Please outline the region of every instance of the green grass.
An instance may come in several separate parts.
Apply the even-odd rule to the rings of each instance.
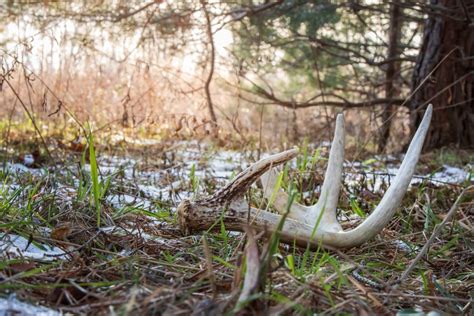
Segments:
[[[90,133],[89,138],[89,146],[90,172],[92,184],[93,201],[97,212],[97,227],[100,227],[101,221],[101,206],[100,202],[101,194],[101,188],[99,184],[99,174],[96,156],[95,153],[93,133]]]
[[[163,199],[144,195],[138,185],[144,181],[146,172],[164,174],[153,186],[163,188],[181,180],[175,191],[197,197],[221,187],[224,181],[198,176],[198,170],[206,165],[206,157],[185,171],[178,166],[175,174],[163,172],[172,165],[165,157],[160,146],[133,151],[125,145],[116,150],[107,144],[105,136],[91,134],[83,142],[89,144],[80,152],[58,148],[55,161],[44,161],[35,173],[19,174],[11,173],[4,162],[0,171],[0,234],[19,234],[37,245],[49,244],[70,252],[69,259],[49,262],[24,258],[1,258],[0,263],[0,296],[6,297],[14,291],[20,298],[72,313],[104,314],[124,312],[131,309],[130,313],[145,314],[180,311],[184,314],[190,314],[199,307],[210,313],[213,306],[222,314],[244,314],[276,312],[284,310],[284,314],[307,315],[318,313],[350,314],[366,311],[374,313],[394,312],[420,305],[427,311],[436,310],[459,315],[470,298],[469,285],[474,277],[470,253],[472,245],[468,208],[472,206],[472,200],[466,202],[454,222],[444,229],[425,259],[419,262],[414,272],[391,297],[390,284],[403,272],[434,229],[459,193],[461,188],[454,186],[435,187],[427,182],[411,189],[394,218],[381,234],[363,246],[338,252],[319,247],[315,249],[280,245],[278,231],[268,239],[260,235],[257,243],[260,256],[259,285],[247,302],[236,310],[236,303],[246,269],[246,235],[229,232],[220,217],[215,223],[216,229],[205,232],[212,263],[216,296],[207,273],[207,261],[200,234],[185,237],[179,231],[174,208],[177,203],[173,196]],[[314,204],[318,198],[316,187],[322,183],[318,176],[325,171],[327,152],[323,149],[312,150],[307,144],[294,169],[286,165],[278,179],[274,192],[283,187],[290,195],[290,203]],[[343,218],[354,213],[362,218],[370,213],[382,196],[374,193],[370,200],[359,193],[369,189],[361,182],[356,191],[344,186],[339,205],[339,215]],[[104,157],[119,155],[141,158],[132,168],[118,166],[112,173],[103,167]],[[361,281],[357,282],[387,306],[382,309],[352,281],[354,267],[360,267],[359,274],[386,287],[378,289]],[[272,212],[271,201],[262,200],[260,189],[252,188],[249,193],[251,204]],[[10,161],[34,145],[10,146],[9,154],[1,156]],[[183,166],[182,147],[172,149],[174,165]],[[403,252],[391,241],[402,240],[412,247],[415,252]],[[113,197],[134,197],[123,203],[113,203]],[[206,152],[209,160],[217,147]],[[98,228],[117,227],[116,231]],[[455,300],[444,304],[443,299]],[[423,299],[412,295],[426,295]],[[31,127],[23,126],[24,133]]]

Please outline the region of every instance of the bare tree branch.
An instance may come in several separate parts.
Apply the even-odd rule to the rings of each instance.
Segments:
[[[205,16],[206,22],[206,27],[207,35],[210,47],[210,59],[209,63],[210,67],[209,73],[207,79],[205,83],[205,90],[208,108],[211,119],[213,123],[217,123],[217,118],[215,114],[211,95],[210,90],[210,85],[213,77],[215,64],[215,49],[211,21],[209,13],[206,7],[206,0],[200,0],[202,7],[203,12]]]

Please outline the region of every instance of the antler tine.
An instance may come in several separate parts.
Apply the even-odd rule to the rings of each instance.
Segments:
[[[307,226],[307,230],[312,231],[315,223],[308,222],[313,220],[323,212],[320,224],[314,235],[306,232],[306,238],[310,243],[314,244],[315,240],[322,240],[324,244],[340,248],[344,248],[357,246],[372,238],[382,230],[388,223],[393,216],[396,210],[400,204],[413,176],[423,145],[430,124],[432,113],[432,105],[429,105],[421,123],[410,144],[409,148],[393,182],[379,204],[369,217],[357,227],[348,231],[343,231],[338,222],[335,214],[340,185],[340,179],[342,172],[342,165],[343,159],[342,154],[343,142],[343,138],[340,138],[340,134],[343,130],[341,122],[337,124],[335,136],[331,150],[330,157],[323,185],[321,197],[317,204],[310,211],[312,216],[307,216],[305,221],[302,220],[303,216],[299,218],[291,217],[299,222],[304,222]],[[295,236],[295,240],[302,241],[303,237],[301,236]],[[326,192],[327,197],[324,202],[324,192]]]
[[[214,193],[212,196],[207,199],[207,202],[212,202],[219,203],[224,201],[227,203],[244,194],[255,181],[266,171],[273,166],[277,166],[284,163],[293,158],[297,155],[298,151],[297,149],[293,149],[272,155],[253,164],[236,176],[232,181],[222,188]]]
[[[342,113],[337,116],[334,138],[331,147],[328,164],[321,190],[320,198],[315,206],[311,207],[309,219],[312,221],[309,224],[315,225],[322,211],[320,226],[327,231],[331,231],[335,232],[343,230],[342,229],[336,218],[336,212],[341,184],[342,178],[344,155],[345,138],[344,117]]]
[[[429,128],[433,109],[430,103],[425,113],[423,119],[412,140],[402,163],[393,182],[374,211],[359,226],[349,231],[338,233],[334,244],[335,246],[346,247],[357,246],[370,239],[380,232],[388,223],[393,216],[396,210],[402,201],[415,171],[427,132]]]
[[[336,232],[342,229],[336,218],[336,211],[339,195],[343,168],[345,135],[343,114],[338,114],[336,121],[336,125],[335,132],[330,151],[328,164],[318,203],[313,206],[309,207],[293,202],[288,217],[300,221],[309,225],[315,225],[320,216],[321,212],[323,212],[320,224],[325,230]],[[273,190],[276,186],[277,172],[273,169],[271,169],[261,176],[265,197],[270,200],[272,198]],[[276,210],[282,214],[286,212],[289,197],[284,191],[280,189],[274,198],[273,204]]]
[[[377,207],[367,219],[357,227],[346,232],[342,230],[337,222],[335,213],[339,192],[343,158],[344,136],[343,117],[339,116],[337,120],[336,129],[325,179],[322,188],[322,194],[319,202],[314,207],[293,206],[280,231],[280,240],[290,244],[294,242],[303,246],[309,244],[313,246],[323,245],[339,248],[345,248],[357,246],[373,237],[385,227],[392,217],[400,203],[412,179],[430,123],[432,112],[431,104],[427,109],[423,119],[411,143],[394,181]],[[280,164],[294,157],[298,153],[294,150],[268,157],[256,163],[241,173],[228,185],[208,199],[194,201],[184,200],[179,206],[177,211],[181,230],[188,234],[193,231],[205,230],[215,226],[216,221],[222,220],[229,230],[243,231],[245,226],[249,225],[256,229],[264,231],[267,235],[273,233],[278,229],[282,216],[251,207],[242,199],[238,199],[258,177],[274,165]],[[273,171],[263,176],[264,186],[275,186],[275,175]],[[286,211],[285,196],[281,191],[277,199],[277,205],[281,212],[283,207]],[[322,221],[316,226],[319,215]],[[267,198],[270,191],[265,190]]]
[[[243,199],[239,199],[260,176],[271,167],[279,165],[295,157],[298,153],[298,149],[292,149],[287,151],[270,156],[259,161],[253,164],[239,174],[228,184],[221,189],[217,191],[210,197],[198,201],[183,200],[177,208],[178,218],[181,229],[187,234],[191,232],[209,228],[219,216],[220,213],[230,206],[234,208],[232,212],[234,216],[227,216],[226,220],[230,221],[230,228],[236,229],[246,221],[245,215],[248,210],[248,206]]]

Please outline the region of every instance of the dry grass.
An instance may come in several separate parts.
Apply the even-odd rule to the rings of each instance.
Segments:
[[[65,312],[95,314],[166,314],[199,315],[238,314],[387,313],[416,308],[453,314],[468,313],[472,310],[472,286],[473,278],[472,233],[473,191],[464,199],[454,220],[446,225],[424,258],[417,263],[415,270],[400,285],[395,282],[414,258],[467,183],[457,186],[437,186],[426,181],[410,190],[395,217],[379,236],[361,247],[342,251],[320,249],[313,251],[280,245],[275,251],[262,255],[269,242],[256,236],[260,256],[259,263],[267,272],[260,276],[255,289],[245,302],[237,304],[246,269],[245,259],[247,235],[228,232],[223,226],[220,231],[207,233],[204,245],[201,235],[183,237],[176,222],[174,210],[179,196],[209,193],[226,181],[210,173],[196,173],[208,169],[207,158],[221,149],[207,145],[164,141],[144,147],[124,142],[119,146],[99,146],[99,164],[104,163],[101,157],[123,155],[140,158],[132,162],[134,173],[131,177],[125,164],[110,174],[103,169],[99,190],[105,190],[100,200],[101,229],[97,227],[97,207],[94,203],[93,182],[84,164],[89,158],[81,153],[90,151],[82,147],[75,153],[70,145],[56,148],[54,162],[44,158],[36,167],[42,169],[44,173],[12,173],[6,168],[1,171],[0,232],[24,236],[31,241],[57,246],[67,252],[67,259],[49,261],[3,256],[0,273],[0,291],[4,296],[15,292],[21,299],[39,303]],[[364,181],[354,188],[346,185],[340,202],[341,216],[352,214],[351,193],[357,193],[357,204],[367,213],[383,196],[366,186]],[[152,196],[140,188],[141,174],[160,174],[156,187],[167,188],[166,196]],[[305,181],[325,164],[323,159],[319,159],[312,170],[302,172],[298,165],[294,172],[301,177],[298,188],[303,191],[312,191],[320,180]],[[3,161],[19,158],[19,149],[24,153],[35,147],[15,142],[11,136],[8,151],[3,151]],[[196,145],[199,161],[192,175],[186,165],[186,151]],[[115,203],[109,198],[126,195],[135,199]],[[252,200],[261,203],[260,192],[254,188],[251,193]],[[428,156],[424,158],[432,164],[419,168],[433,168],[433,159]],[[316,195],[300,201],[310,203]],[[100,138],[95,142],[105,144],[106,138]],[[247,160],[255,154],[248,150]],[[60,140],[51,137],[49,143]],[[110,185],[105,184],[110,175]]]

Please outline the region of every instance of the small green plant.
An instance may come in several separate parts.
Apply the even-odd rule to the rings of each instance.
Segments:
[[[89,149],[90,171],[90,175],[92,186],[91,190],[92,194],[91,200],[92,200],[96,211],[96,215],[97,227],[101,227],[101,202],[104,198],[110,186],[113,175],[110,175],[103,180],[100,180],[99,175],[99,170],[96,153],[93,133],[90,131],[88,139]],[[84,192],[83,187],[79,191],[81,196]],[[85,153],[83,156],[83,164],[85,161]]]
[[[428,295],[430,293],[429,284],[429,275],[428,271],[420,271],[420,275],[423,285],[423,290],[424,294]]]
[[[439,221],[433,212],[431,206],[429,205],[425,205],[424,209],[425,213],[424,230],[425,232],[429,232]]]
[[[14,202],[18,200],[20,197],[22,190],[21,186],[19,186],[13,190],[11,189],[8,176],[5,176],[5,178],[0,189],[0,211],[1,217],[3,217],[8,213],[10,213],[10,209],[14,208],[15,203]]]
[[[350,199],[350,204],[352,211],[360,217],[363,218],[367,217],[366,216],[365,212],[362,209],[357,201],[357,200],[355,197],[351,196]]]
[[[101,192],[99,184],[99,175],[97,162],[95,150],[93,133],[90,132],[88,141],[89,143],[89,152],[90,166],[90,170],[92,185],[92,189],[94,205],[96,209],[97,215],[97,226],[100,227],[101,215],[100,192]]]
[[[194,195],[196,195],[198,191],[199,185],[199,180],[196,175],[196,167],[194,163],[191,168],[190,175],[190,182],[192,191]]]
[[[287,255],[285,263],[286,263],[286,265],[293,275],[296,275],[296,268],[294,260],[294,255],[292,254],[288,254],[290,255]]]

